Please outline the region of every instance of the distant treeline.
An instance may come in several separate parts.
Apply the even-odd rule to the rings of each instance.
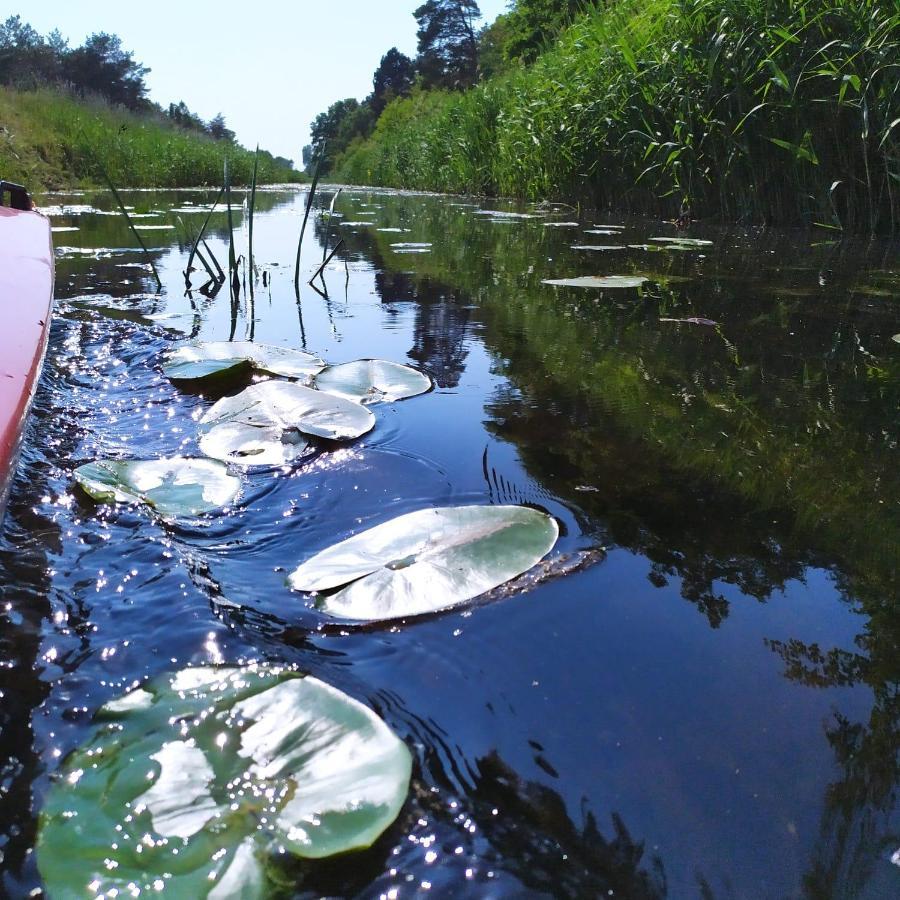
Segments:
[[[364,101],[342,100],[315,120],[309,158],[327,141],[326,163],[332,177],[354,182],[537,199],[555,198],[652,214],[762,223],[815,223],[856,231],[898,230],[900,216],[900,5],[882,0],[568,0],[512,0],[509,11],[486,28],[475,29],[479,10],[474,0],[430,0],[415,11],[420,49],[415,61],[391,49],[376,71],[371,94]]]
[[[72,48],[56,29],[44,37],[17,15],[0,24],[0,84],[10,89],[2,98],[6,112],[0,144],[0,163],[4,163],[3,177],[10,178],[13,171],[23,171],[44,184],[62,184],[68,180],[90,178],[89,159],[77,147],[88,142],[77,135],[100,134],[115,121],[122,130],[111,133],[106,145],[94,147],[94,155],[113,154],[107,161],[128,185],[142,185],[150,172],[167,180],[156,182],[160,187],[203,183],[209,180],[209,161],[216,157],[218,170],[225,152],[243,161],[244,154],[221,112],[206,122],[182,101],[163,107],[149,100],[145,78],[150,70],[134,59],[133,53],[124,49],[118,36],[101,32],[90,35],[81,46]],[[284,181],[294,177],[292,160],[260,151],[262,171],[271,178]],[[160,164],[140,159],[134,145],[149,153],[159,144]],[[42,121],[47,134],[29,134],[29,125]],[[219,146],[214,152],[196,143],[197,139]],[[29,162],[29,150],[37,148],[40,158]],[[66,141],[63,147],[51,148],[53,138]],[[13,118],[19,126],[14,133],[10,130]],[[175,137],[180,131],[187,140]],[[236,171],[247,168],[241,162]],[[173,160],[167,168],[162,161]],[[190,172],[192,162],[198,169]]]

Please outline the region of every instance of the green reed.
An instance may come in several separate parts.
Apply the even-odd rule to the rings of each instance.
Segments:
[[[371,137],[338,159],[335,172],[341,180],[425,189],[509,195],[533,199],[566,198],[653,215],[707,217],[758,223],[817,223],[853,231],[897,230],[900,215],[900,7],[877,0],[624,0],[616,5],[601,5],[579,18],[533,66],[497,77],[465,93],[419,92],[388,105]]]

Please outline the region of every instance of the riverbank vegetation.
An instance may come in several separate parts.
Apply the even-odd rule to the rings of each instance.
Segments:
[[[421,15],[425,7],[457,7],[460,16],[474,16],[475,3],[433,0],[415,12],[420,24],[420,53],[412,79],[363,127],[341,132],[342,120],[325,122],[313,139],[330,142],[331,177],[351,182],[538,199],[560,199],[642,213],[756,223],[814,223],[854,231],[895,230],[900,224],[900,14],[894,5],[872,0],[628,0],[612,4],[603,2],[515,0],[509,13],[478,33],[476,69],[453,67],[460,54],[446,53],[438,78],[427,67]]]
[[[103,33],[90,36],[81,47],[71,49],[57,31],[45,38],[15,15],[0,25],[0,176],[34,189],[102,183],[104,170],[116,184],[134,187],[178,187],[221,183],[223,159],[227,154],[234,184],[250,184],[255,154],[240,146],[220,113],[206,123],[182,101],[165,109],[148,100],[144,77],[149,70],[134,60],[116,36]],[[291,160],[259,151],[259,183],[299,180]]]

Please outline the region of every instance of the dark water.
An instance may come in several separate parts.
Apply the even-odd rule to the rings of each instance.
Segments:
[[[369,852],[297,869],[297,896],[656,897],[892,897],[900,895],[900,739],[900,473],[900,342],[900,252],[885,243],[831,243],[829,233],[773,234],[692,230],[715,244],[690,251],[569,249],[574,244],[642,244],[675,231],[665,224],[632,221],[620,236],[583,233],[606,218],[559,209],[544,218],[496,220],[476,214],[477,205],[443,198],[346,191],[337,202],[345,221],[373,224],[336,228],[345,241],[316,293],[304,284],[299,307],[292,288],[292,260],[303,194],[261,193],[254,241],[271,281],[250,303],[183,292],[185,237],[180,229],[144,231],[166,288],[159,295],[122,220],[89,212],[55,217],[57,249],[57,309],[47,363],[0,541],[0,847],[4,896],[23,897],[40,884],[32,849],[40,803],[59,761],[88,735],[92,713],[106,700],[151,675],[195,663],[275,660],[297,665],[370,704],[409,743],[416,761],[413,789],[401,818]],[[252,473],[237,512],[200,523],[166,527],[142,510],[96,508],[72,488],[71,470],[98,456],[137,457],[196,452],[194,423],[210,400],[174,389],[159,372],[160,351],[183,338],[226,339],[231,335],[315,351],[335,363],[375,355],[417,365],[432,374],[438,389],[425,397],[376,408],[377,428],[363,440],[290,471]],[[286,570],[356,530],[426,505],[504,502],[538,504],[562,522],[559,573],[521,593],[429,618],[361,631],[336,630],[285,588]],[[177,208],[186,227],[196,229],[207,193],[127,194],[138,213]],[[550,287],[541,279],[635,273],[651,277],[640,291]],[[327,227],[319,220],[306,242],[304,272],[320,262]],[[106,197],[45,197],[109,211]],[[224,262],[224,216],[216,216],[212,247]],[[396,253],[400,242],[432,243],[429,253]],[[174,212],[138,223],[179,225]],[[545,227],[546,222],[578,219],[580,228]]]

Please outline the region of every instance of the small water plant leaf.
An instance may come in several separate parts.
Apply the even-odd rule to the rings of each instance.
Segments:
[[[176,348],[165,355],[162,364],[164,374],[172,381],[197,381],[212,378],[236,375],[241,370],[254,370],[282,377],[309,380],[327,364],[315,355],[302,351],[245,341],[227,342],[223,341],[186,345]]]
[[[544,223],[544,227],[555,227],[560,228],[579,227],[580,223],[576,222],[566,221],[559,221],[555,222],[548,222]]]
[[[300,565],[289,577],[289,585],[297,591],[337,591],[321,597],[321,608],[334,616],[362,621],[376,621],[423,614],[454,607],[509,581],[537,564],[556,544],[559,526],[551,516],[532,508],[516,506],[466,506],[425,509],[401,516],[356,535],[321,552]]]
[[[421,252],[428,251],[433,247],[432,243],[420,242],[397,242],[390,245],[395,252],[414,252],[418,251]]]
[[[414,368],[393,362],[379,359],[363,359],[335,366],[330,366],[318,373],[315,379],[315,387],[319,390],[360,403],[391,402],[417,396],[430,390],[433,385],[430,378]]]
[[[38,866],[50,897],[153,895],[196,898],[253,900],[271,896],[275,887],[267,876],[267,859],[285,853],[313,860],[368,847],[395,821],[409,792],[412,758],[404,743],[369,708],[325,683],[281,667],[254,664],[246,667],[197,667],[162,676],[99,709],[94,734],[65,760],[50,789],[40,816],[37,846]]]
[[[898,334],[893,336],[892,340],[898,343],[900,343],[900,334]]]
[[[145,503],[166,517],[194,516],[227,506],[239,495],[242,480],[229,474],[224,464],[209,459],[173,458],[154,460],[102,460],[80,466],[74,473],[75,480],[90,497],[101,502],[126,503]]]
[[[688,317],[684,318],[660,318],[659,321],[666,323],[681,323],[708,326],[714,327],[718,325],[717,321],[702,317]]]
[[[620,232],[618,229],[598,228],[592,229],[585,229],[586,234],[606,236],[620,236]]]
[[[474,215],[485,216],[495,220],[525,220],[539,218],[539,214],[529,213],[524,213],[495,210],[480,209],[475,211]]]
[[[269,465],[292,461],[305,453],[308,447],[307,435],[338,441],[355,439],[371,430],[376,422],[372,413],[358,403],[295,383],[271,380],[252,385],[237,395],[223,398],[213,405],[200,420],[201,437],[200,448],[207,455],[240,465]]]
[[[611,276],[589,276],[566,279],[554,279],[542,280],[543,284],[572,287],[620,289],[637,288],[641,287],[648,280],[645,276],[619,275]]]
[[[712,246],[714,242],[710,240],[682,237],[654,237],[649,240],[658,243],[676,245],[680,247],[687,247],[696,248]]]
[[[573,245],[571,249],[587,251],[612,251],[629,249],[624,245]]]

